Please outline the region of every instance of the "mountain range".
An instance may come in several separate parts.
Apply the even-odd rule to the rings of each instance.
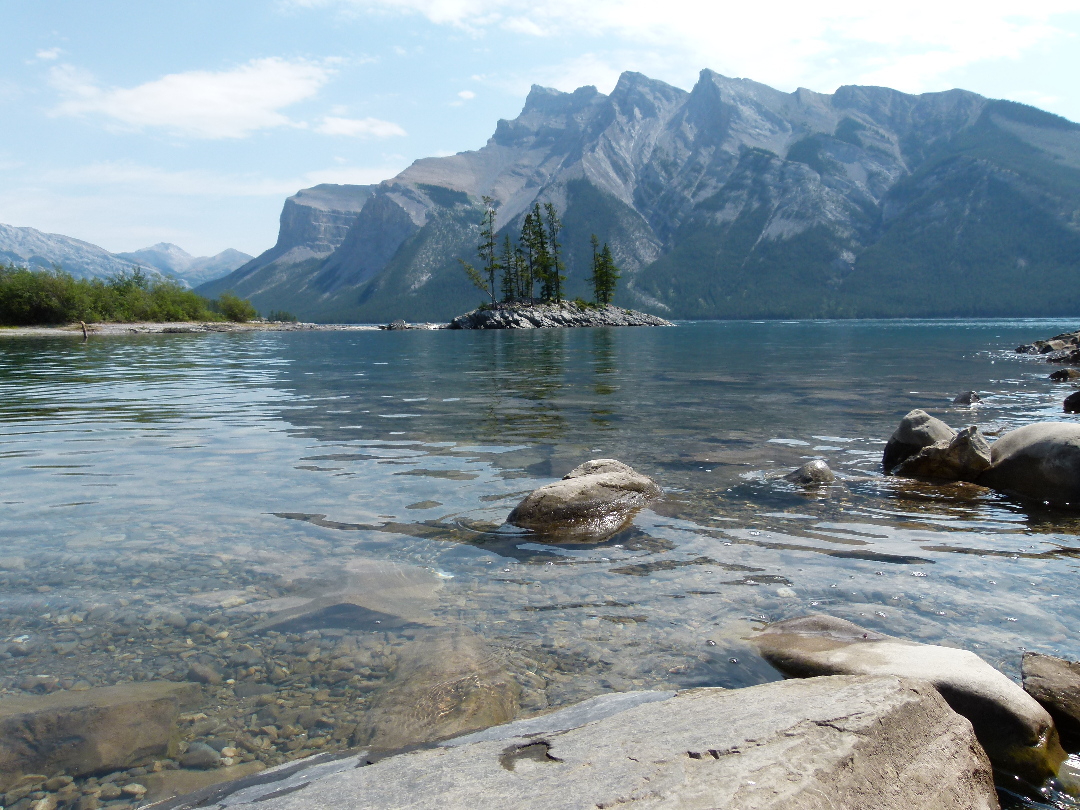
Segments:
[[[912,95],[881,87],[843,86],[830,95],[803,89],[790,93],[705,70],[690,93],[637,73],[624,73],[609,96],[587,86],[570,93],[534,86],[516,120],[500,120],[486,145],[475,151],[422,160],[377,186],[317,186],[286,200],[277,246],[202,290],[233,289],[263,309],[286,308],[307,319],[353,321],[444,319],[477,305],[483,296],[469,285],[456,260],[475,257],[482,194],[495,198],[500,232],[517,234],[524,214],[536,202],[554,202],[562,213],[568,293],[586,296],[591,233],[610,243],[624,276],[615,302],[675,318],[1051,316],[1080,313],[1080,125],[1038,109],[961,90]]]
[[[137,266],[151,276],[171,277],[190,287],[224,276],[252,259],[249,255],[230,248],[212,257],[193,257],[175,244],[163,243],[129,253],[112,253],[96,245],[64,235],[41,232],[33,228],[0,224],[0,262],[35,268],[50,268],[57,265],[77,278],[106,278],[121,272],[132,272]]]

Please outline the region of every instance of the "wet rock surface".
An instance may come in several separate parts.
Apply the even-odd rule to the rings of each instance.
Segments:
[[[52,694],[0,698],[0,788],[7,788],[28,774],[40,773],[88,776],[124,769],[152,758],[164,758],[175,755],[178,741],[177,720],[181,707],[199,700],[198,688],[193,685],[161,682],[134,684],[76,691],[59,691]]]
[[[1065,422],[1043,422],[1025,426],[1004,434],[991,447],[991,467],[979,477],[978,483],[1005,492],[1057,506],[1080,506],[1080,424]]]
[[[1063,403],[1063,409],[1065,413],[1080,413],[1080,392],[1076,392],[1066,397]]]
[[[1050,354],[1064,350],[1080,345],[1080,331],[1062,333],[1046,340],[1039,340],[1029,344],[1023,344],[1017,347],[1015,352],[1025,354]]]
[[[622,528],[636,510],[662,495],[662,490],[652,479],[613,459],[597,459],[579,465],[561,480],[541,487],[526,496],[508,516],[507,523],[528,529],[552,540],[601,540]]]
[[[496,308],[475,310],[457,317],[448,325],[448,329],[517,329],[575,327],[631,326],[671,326],[671,323],[659,317],[610,305],[595,307],[583,307],[571,302],[565,302],[561,304],[501,305]]]
[[[956,396],[953,400],[954,405],[965,407],[976,405],[982,401],[982,399],[976,391],[967,391]]]
[[[803,486],[812,486],[834,483],[837,477],[824,461],[819,459],[810,462],[785,475],[784,479],[792,483]]]
[[[1007,773],[1016,774],[1036,786],[1057,772],[1066,755],[1061,747],[1051,716],[1018,685],[970,651],[917,643],[870,631],[848,621],[821,614],[770,624],[753,640],[762,656],[784,674],[793,677],[811,677],[823,675],[889,675],[920,680],[932,684],[955,711],[967,718],[993,764]]]
[[[959,431],[948,441],[943,440],[921,449],[901,462],[892,470],[892,474],[905,477],[926,478],[950,481],[976,481],[991,464],[991,448],[976,426],[970,426]]]
[[[882,466],[887,473],[893,471],[901,462],[914,455],[924,448],[943,443],[950,443],[957,433],[942,421],[931,416],[921,409],[915,409],[906,414],[888,441],[883,453]]]
[[[1022,664],[1023,688],[1048,711],[1055,720],[1064,742],[1072,751],[1080,747],[1080,663],[1068,661],[1056,657],[1025,651]]]
[[[574,707],[543,717],[498,728],[435,748],[391,756],[362,767],[364,755],[293,771],[270,772],[237,784],[230,795],[197,794],[166,803],[161,810],[200,807],[248,807],[271,810],[327,806],[359,808],[569,807],[662,806],[740,810],[838,808],[978,810],[998,807],[989,764],[967,721],[955,714],[931,686],[898,678],[840,677],[771,683],[739,690],[698,689],[676,694],[631,693],[592,700],[586,712]]]
[[[1049,375],[1049,379],[1058,382],[1065,382],[1080,379],[1080,369],[1072,368],[1064,368],[1053,372]]]

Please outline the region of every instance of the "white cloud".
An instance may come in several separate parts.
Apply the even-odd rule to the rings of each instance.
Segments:
[[[57,47],[38,50],[35,55],[36,59],[44,61],[51,61],[57,59],[62,52],[62,48]]]
[[[911,0],[905,3],[869,3],[864,0],[782,0],[772,3],[747,3],[742,0],[677,0],[663,4],[650,0],[511,0],[291,0],[299,6],[346,6],[350,9],[420,15],[435,23],[480,33],[498,28],[529,36],[568,36],[608,40],[611,48],[629,50],[633,46],[667,68],[656,72],[666,79],[692,80],[697,69],[708,66],[728,75],[748,76],[787,89],[803,85],[826,91],[841,83],[881,83],[912,92],[938,88],[957,70],[986,61],[1014,59],[1065,33],[1065,16],[1080,14],[1080,0],[1043,0],[1020,5],[1011,0]]]
[[[403,136],[407,134],[403,128],[394,123],[373,118],[354,119],[330,116],[322,118],[322,123],[314,129],[320,134],[359,137],[371,137],[382,138],[398,136]]]
[[[277,58],[254,59],[228,72],[194,71],[173,74],[130,88],[103,88],[88,74],[69,65],[57,65],[50,70],[50,82],[66,98],[51,111],[54,116],[99,114],[130,128],[158,127],[180,135],[206,139],[243,138],[260,129],[296,125],[280,110],[315,95],[330,79],[334,70],[325,63]]]
[[[476,96],[475,92],[467,90],[463,90],[458,93],[458,97],[464,100],[473,100]]]

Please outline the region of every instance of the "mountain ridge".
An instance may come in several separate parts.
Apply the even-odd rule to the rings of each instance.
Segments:
[[[1038,109],[957,89],[911,96],[885,87],[842,86],[830,95],[801,88],[791,93],[704,70],[689,93],[638,73],[623,73],[610,95],[585,86],[569,94],[534,85],[516,119],[499,121],[483,148],[446,157],[424,158],[378,186],[338,187],[335,236],[300,262],[264,254],[207,290],[234,289],[263,308],[287,306],[305,318],[328,320],[444,319],[473,307],[479,299],[455,261],[474,255],[481,195],[496,199],[500,234],[517,232],[524,212],[536,202],[553,202],[563,214],[568,295],[586,295],[591,232],[610,242],[624,277],[616,302],[673,318],[870,317],[1074,314],[1080,304],[1080,125]],[[327,214],[310,206],[301,213],[313,222]]]

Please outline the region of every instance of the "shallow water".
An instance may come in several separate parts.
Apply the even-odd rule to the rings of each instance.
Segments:
[[[614,690],[712,685],[738,687],[779,678],[745,641],[763,623],[821,610],[891,634],[969,649],[1017,679],[1022,649],[1080,658],[1080,605],[1073,595],[1080,545],[1078,516],[1017,504],[973,485],[932,486],[882,477],[879,462],[884,442],[905,412],[919,406],[956,427],[977,423],[989,436],[1035,420],[1078,418],[1060,413],[1070,387],[1046,379],[1054,367],[1011,351],[1015,345],[1077,327],[1061,321],[698,323],[671,328],[493,332],[386,332],[169,335],[73,340],[0,338],[0,645],[0,693],[98,685],[130,679],[183,678],[192,661],[218,662],[224,678],[263,686],[290,705],[334,703],[321,747],[343,747],[370,694],[394,673],[401,651],[433,626],[482,638],[519,687],[522,713]],[[668,495],[620,534],[599,545],[551,546],[500,524],[522,494],[595,457],[615,457],[656,478]],[[377,591],[352,612],[266,631],[260,601],[332,594],[350,587]],[[810,494],[778,478],[810,458],[824,458],[842,480]],[[366,560],[399,563],[412,588],[383,595],[355,571]],[[222,725],[250,710],[226,685],[217,687]],[[306,744],[251,755],[269,762],[311,752]],[[952,397],[972,388],[984,397],[976,409],[951,407]],[[327,660],[357,651],[362,666],[331,671]],[[290,672],[273,683],[275,661]],[[310,658],[312,673],[288,664]]]

